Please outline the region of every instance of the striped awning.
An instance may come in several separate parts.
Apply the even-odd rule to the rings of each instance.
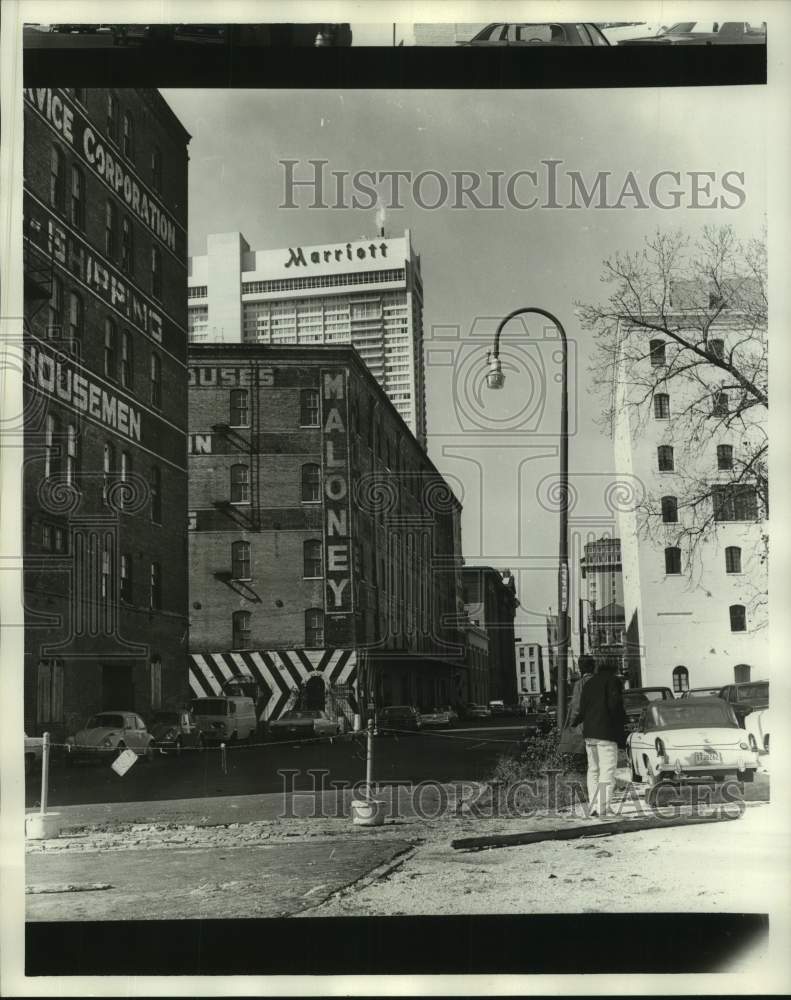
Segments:
[[[218,695],[226,681],[234,677],[253,676],[271,695],[261,714],[263,720],[277,719],[292,697],[311,676],[320,675],[328,686],[353,685],[356,679],[357,667],[357,655],[355,650],[340,650],[336,649],[314,650],[297,649],[293,650],[264,650],[189,654],[189,677],[191,689],[195,697]]]

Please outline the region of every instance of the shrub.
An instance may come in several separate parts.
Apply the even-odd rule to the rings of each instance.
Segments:
[[[522,784],[514,803],[520,810],[526,807],[555,809],[572,805],[574,801],[587,801],[584,768],[575,756],[563,753],[559,749],[560,734],[554,729],[548,733],[536,736],[527,741],[518,755],[504,755],[499,757],[491,781],[499,786],[508,799],[510,789]]]

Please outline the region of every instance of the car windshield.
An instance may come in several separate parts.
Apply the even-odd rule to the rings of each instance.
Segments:
[[[683,22],[675,24],[664,33],[669,35],[688,34],[712,34],[718,31],[718,22]]]
[[[657,700],[661,700],[665,697],[662,689],[646,689],[641,691],[624,692],[624,704],[627,709],[632,708],[636,708],[649,702]]]
[[[167,724],[174,724],[179,722],[179,713],[175,712],[159,711],[154,713],[153,719],[154,723]]]
[[[124,727],[124,716],[115,714],[106,714],[102,713],[91,717],[86,724],[86,729],[91,729],[108,728],[115,729]]]
[[[649,728],[738,728],[737,723],[725,702],[719,703],[714,702],[697,704],[681,702],[674,702],[661,705],[652,706],[648,717]]]
[[[212,698],[204,698],[202,699],[196,699],[192,704],[193,713],[200,715],[228,715],[228,704],[224,699]]]
[[[757,683],[742,685],[737,685],[736,691],[738,700],[753,700],[764,699],[768,700],[769,694],[769,687],[768,683]]]
[[[720,689],[716,688],[710,689],[694,689],[684,692],[684,697],[689,698],[712,697],[716,697]]]

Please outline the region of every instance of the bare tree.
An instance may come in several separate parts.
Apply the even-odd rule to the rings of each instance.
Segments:
[[[593,388],[603,400],[603,421],[612,433],[627,408],[634,434],[639,434],[649,420],[664,416],[673,442],[678,512],[663,509],[661,498],[648,493],[637,502],[639,530],[649,533],[675,531],[678,545],[685,544],[690,575],[700,563],[701,546],[724,520],[754,521],[762,525],[759,558],[765,564],[769,538],[764,526],[768,513],[768,413],[767,262],[765,232],[747,241],[739,240],[731,226],[704,228],[696,242],[678,232],[656,232],[637,252],[618,254],[604,261],[603,281],[610,289],[605,303],[577,306],[584,327],[594,332],[596,343],[591,369]],[[718,438],[734,442],[718,451],[718,467],[714,475],[699,458],[705,447]],[[752,605],[765,604],[765,586],[758,586]]]

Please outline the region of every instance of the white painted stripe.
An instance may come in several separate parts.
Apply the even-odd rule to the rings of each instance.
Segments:
[[[350,675],[353,671],[357,663],[356,652],[353,652],[347,663],[343,668],[336,682],[336,683],[341,684],[347,683]]]
[[[251,675],[249,667],[243,656],[239,653],[233,653],[228,654],[238,668],[241,674],[246,675]]]
[[[280,689],[273,677],[266,663],[258,652],[250,652],[250,657],[260,671],[269,686],[271,693],[270,698],[263,710],[261,719],[268,720],[276,705],[281,695]]]
[[[205,680],[205,684],[213,694],[220,694],[220,686],[215,677],[211,669],[206,662],[203,655],[193,654],[192,659],[199,669]]]
[[[227,680],[233,676],[233,672],[225,659],[223,654],[219,653],[211,653],[211,658],[220,670],[225,680]]]

